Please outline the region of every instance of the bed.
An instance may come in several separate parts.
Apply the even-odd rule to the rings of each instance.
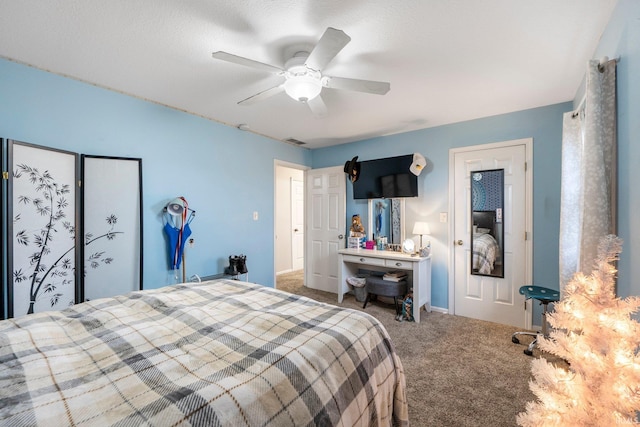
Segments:
[[[0,322],[0,426],[34,425],[219,426],[409,426],[404,370],[385,329],[376,319],[362,312],[333,306],[258,285],[232,280],[218,280],[209,282],[176,285],[78,304],[63,311],[38,313]]]

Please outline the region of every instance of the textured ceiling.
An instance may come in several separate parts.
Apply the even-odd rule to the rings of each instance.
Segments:
[[[279,140],[296,139],[316,148],[558,103],[572,100],[581,84],[586,67],[617,0],[326,0],[113,0],[0,0],[0,53],[2,57],[196,114],[232,126],[247,125],[251,131]],[[390,82],[392,88],[385,96],[325,88],[321,94],[328,109],[327,117],[316,118],[306,106],[281,93],[252,105],[237,105],[239,101],[279,83],[283,78],[267,72],[213,59],[210,53],[221,50],[282,68],[290,52],[315,45],[328,26],[343,30],[352,40],[325,69],[328,75]]]

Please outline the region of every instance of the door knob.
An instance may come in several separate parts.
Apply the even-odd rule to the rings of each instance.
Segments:
[[[295,227],[294,232],[298,232],[300,230],[296,228]]]
[[[462,240],[458,240],[454,242],[454,244],[461,245],[463,245],[463,241]]]
[[[344,237],[341,233],[338,237],[341,241]]]

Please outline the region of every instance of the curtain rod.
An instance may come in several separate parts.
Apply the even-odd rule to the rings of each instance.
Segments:
[[[604,72],[604,65],[608,63],[609,62],[614,61],[617,65],[617,63],[619,60],[619,58],[614,58],[610,60],[609,59],[607,56],[605,56],[601,58],[599,62],[598,69],[601,73]]]

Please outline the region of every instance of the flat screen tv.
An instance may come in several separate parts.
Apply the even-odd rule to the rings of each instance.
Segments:
[[[407,197],[418,197],[418,189],[417,176],[411,173],[409,169],[413,161],[413,155],[400,156],[360,162],[360,172],[358,180],[353,183],[353,189],[354,199],[392,198]]]

